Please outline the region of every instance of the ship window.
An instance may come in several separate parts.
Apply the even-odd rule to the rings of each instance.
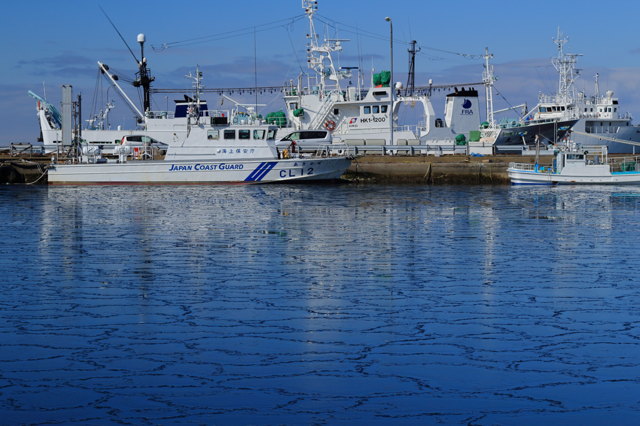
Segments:
[[[256,140],[260,140],[264,139],[266,133],[265,130],[254,130],[253,133],[253,139]]]
[[[297,102],[293,102],[289,104],[289,108],[292,110],[294,110],[298,108],[298,104]]]
[[[547,108],[545,107],[540,107],[540,112],[547,112]]]
[[[210,140],[218,140],[219,138],[219,130],[208,130],[207,133],[207,139]]]
[[[381,111],[382,113],[386,113],[388,108],[387,105],[383,105],[382,107],[381,105]]]
[[[338,108],[334,108],[333,113],[333,114],[337,116],[338,114],[339,116],[339,110]]]
[[[236,138],[236,134],[235,130],[224,130],[224,139],[227,140],[234,139]]]
[[[593,108],[592,109],[591,107],[590,112],[593,112]]]
[[[239,139],[243,140],[247,140],[250,139],[250,134],[251,134],[250,130],[246,130],[242,129],[244,130],[239,130],[238,133]]]
[[[565,106],[561,106],[560,110],[561,108],[561,111],[565,111]]]
[[[371,107],[369,106],[364,106],[363,109],[363,113],[366,114],[370,114],[371,112]]]
[[[379,113],[379,106],[372,106],[372,111],[374,114]]]
[[[275,129],[269,129],[267,135],[267,140],[274,140],[277,130]]]
[[[617,108],[614,107],[614,110],[612,111],[617,112]]]

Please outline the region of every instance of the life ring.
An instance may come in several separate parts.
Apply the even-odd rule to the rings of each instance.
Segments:
[[[324,125],[324,126],[327,130],[331,131],[335,130],[336,126],[336,124],[335,122],[331,120],[327,120]]]

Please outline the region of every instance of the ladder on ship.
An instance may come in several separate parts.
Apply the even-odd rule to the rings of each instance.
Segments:
[[[331,111],[335,103],[332,97],[332,93],[329,93],[325,98],[318,112],[310,123],[309,126],[310,129],[316,129],[322,127],[324,123],[328,120],[332,121],[337,124],[336,118]]]

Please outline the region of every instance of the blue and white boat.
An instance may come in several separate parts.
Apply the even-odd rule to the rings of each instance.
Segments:
[[[606,145],[601,145],[561,151],[556,151],[551,167],[528,163],[510,163],[507,173],[513,185],[543,185],[566,184],[640,184],[640,157],[621,157],[609,158]]]
[[[123,145],[115,149],[116,156],[104,157],[99,151],[83,148],[79,163],[52,164],[48,170],[48,184],[182,184],[287,182],[305,180],[339,179],[350,165],[352,159],[344,155],[333,155],[327,150],[317,153],[300,153],[277,148],[275,144],[276,126],[258,123],[242,125],[195,125],[185,139],[176,143],[170,143],[164,156],[156,146],[135,146]]]
[[[334,154],[332,148],[340,148],[336,145],[322,148],[312,153],[301,153],[293,144],[290,148],[276,146],[277,126],[267,124],[258,116],[244,114],[238,121],[231,111],[208,111],[204,115],[199,109],[199,90],[187,116],[185,136],[170,141],[165,145],[152,144],[149,137],[142,143],[130,143],[124,137],[121,144],[115,147],[110,155],[104,155],[97,147],[86,144],[78,146],[78,156],[70,163],[53,163],[48,170],[48,183],[53,184],[176,184],[287,182],[305,180],[339,179],[350,165],[351,159],[345,146],[340,149],[341,155]]]

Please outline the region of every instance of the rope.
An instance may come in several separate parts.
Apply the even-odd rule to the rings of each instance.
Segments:
[[[31,182],[25,182],[26,185],[32,185],[36,183],[46,175],[47,175],[47,168],[42,168],[41,164],[37,163],[34,164],[36,164],[38,169],[41,173],[41,174],[35,181]],[[29,162],[22,160],[25,163],[31,163]]]
[[[338,30],[337,25],[343,26],[342,31],[359,35],[361,34],[373,39],[388,41],[390,38],[375,33],[360,29],[358,27],[346,24],[332,19],[319,14],[317,14],[318,21],[319,21],[333,28],[337,31]],[[434,51],[459,56],[468,59],[479,59],[484,57],[480,54],[472,54],[452,51],[421,45],[418,46],[422,48]],[[410,46],[411,43],[406,41],[397,39],[394,37],[394,43]],[[421,54],[425,55],[427,54],[423,53]]]
[[[43,177],[47,175],[47,169],[45,169],[40,176],[35,181],[31,182],[25,182],[26,185],[32,185],[38,182]]]
[[[196,44],[215,41],[247,35],[256,32],[261,32],[287,25],[290,25],[303,18],[307,15],[303,14],[283,19],[256,26],[242,28],[234,31],[230,31],[202,36],[192,38],[178,41],[163,43],[157,48],[153,45],[151,46],[154,51],[160,52],[166,50],[170,47],[191,45]]]

